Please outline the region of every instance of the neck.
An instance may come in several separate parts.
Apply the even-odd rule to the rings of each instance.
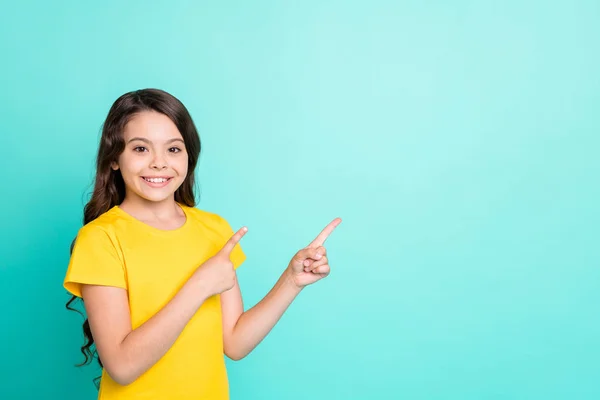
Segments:
[[[138,197],[126,196],[122,203],[118,206],[123,210],[141,220],[167,220],[181,215],[182,211],[174,199],[174,196],[159,202],[151,201]]]

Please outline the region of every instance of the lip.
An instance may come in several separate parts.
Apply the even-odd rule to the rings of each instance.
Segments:
[[[170,183],[173,178],[174,177],[166,176],[141,176],[140,179],[147,185],[153,188],[161,188],[166,186]],[[145,179],[156,179],[159,178],[166,179],[166,181],[162,182],[150,182]]]

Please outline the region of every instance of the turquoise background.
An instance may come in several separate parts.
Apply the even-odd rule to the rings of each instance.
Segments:
[[[333,272],[328,279],[305,290],[268,337],[250,356],[239,362],[228,361],[232,399],[598,399],[600,346],[599,162],[600,130],[600,1],[301,1],[196,1],[116,2],[37,1],[3,2],[0,17],[0,132],[2,145],[1,260],[0,399],[94,399],[97,393],[92,381],[97,367],[74,368],[81,359],[81,317],[63,308],[68,296],[61,286],[68,261],[68,247],[81,223],[82,209],[91,188],[94,160],[101,125],[112,102],[125,91],[148,87],[162,88],[182,99],[200,129],[203,148],[199,168],[199,207],[220,213],[236,228],[246,224],[250,230],[242,242],[249,260],[238,272],[247,308],[267,293],[296,251],[307,244],[336,216],[344,219],[327,243]]]

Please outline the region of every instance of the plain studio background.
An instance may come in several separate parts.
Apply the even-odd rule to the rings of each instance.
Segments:
[[[336,216],[344,219],[328,241],[332,276],[306,290],[262,344],[242,362],[228,362],[232,399],[599,399],[600,276],[598,251],[600,146],[600,3],[591,0],[482,2],[317,1],[171,2],[107,1],[88,6],[76,1],[5,2],[0,13],[0,70],[2,174],[0,385],[1,399],[94,399],[97,364],[79,370],[82,317],[63,308],[68,296],[61,286],[69,257],[68,246],[81,225],[82,208],[89,195],[100,126],[112,102],[124,92],[145,87],[161,87],[183,100],[199,127],[203,147],[199,167],[199,207],[223,214],[235,229],[246,224],[250,229],[242,243],[249,259],[239,271],[246,307],[253,305],[269,290],[296,251],[307,244]]]

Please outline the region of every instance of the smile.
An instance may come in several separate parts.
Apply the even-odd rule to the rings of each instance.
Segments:
[[[149,178],[143,177],[146,181],[154,183],[160,183],[165,182],[172,178]]]
[[[166,185],[171,179],[172,181],[172,177],[141,177],[142,180],[152,187],[161,187]]]

